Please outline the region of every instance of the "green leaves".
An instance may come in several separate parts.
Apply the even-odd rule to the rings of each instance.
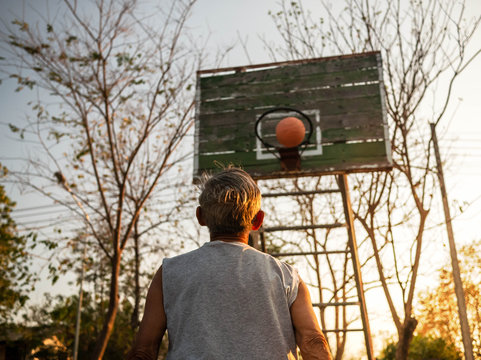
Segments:
[[[10,131],[12,131],[14,133],[18,133],[20,137],[22,140],[24,139],[25,129],[22,129],[10,123],[8,124]]]
[[[17,19],[16,19],[12,21],[12,24],[18,26],[19,30],[25,32],[23,31],[27,31],[29,28],[29,27],[28,23],[21,21]]]
[[[36,85],[36,81],[32,80],[28,77],[25,77],[18,74],[12,74],[8,77],[15,79],[17,79],[17,83],[20,85],[14,90],[17,92],[22,91],[25,86],[32,90],[35,85]]]
[[[40,243],[45,246],[48,250],[52,250],[58,247],[58,243],[55,241],[54,241],[47,239],[43,239],[45,240],[41,240]]]
[[[131,80],[130,84],[135,85],[145,84],[144,83],[146,82],[141,78],[137,79],[135,79]]]
[[[75,159],[78,160],[82,157],[88,154],[90,151],[88,147],[85,148],[80,151],[80,152],[75,155]]]
[[[49,73],[49,80],[60,83],[62,82],[62,77],[57,72],[51,71]]]
[[[97,52],[91,52],[90,54],[90,58],[93,60],[99,60],[101,59],[101,55]]]
[[[16,312],[18,308],[24,305],[29,293],[34,287],[37,275],[30,272],[29,267],[32,257],[28,250],[36,243],[36,236],[32,233],[25,235],[19,235],[17,231],[15,222],[10,215],[16,204],[7,195],[3,186],[0,186],[0,207],[1,211],[0,226],[0,317],[6,319]],[[7,173],[4,167],[2,173]]]
[[[72,35],[70,35],[66,40],[67,45],[69,45],[73,42],[78,40],[78,38],[76,36]]]
[[[53,138],[55,139],[57,144],[60,142],[61,138],[62,138],[68,134],[54,130],[51,130],[49,134],[49,138]]]
[[[16,126],[12,124],[8,124],[11,131],[15,133],[21,131],[19,130],[21,129]]]
[[[48,270],[50,277],[50,278],[52,281],[52,285],[53,285],[58,281],[59,277],[59,276],[57,272],[57,268],[51,264],[48,264]]]
[[[130,54],[123,52],[125,53],[119,53],[115,56],[116,58],[117,64],[119,67],[125,64],[129,64],[130,66],[133,62],[132,56],[131,58],[129,55]]]
[[[445,339],[437,337],[427,336],[415,336],[412,341],[409,351],[409,359],[415,360],[432,359],[459,360],[461,359],[460,353],[451,342],[451,339]],[[396,352],[396,345],[393,343],[389,343],[383,350],[380,360],[394,360]]]

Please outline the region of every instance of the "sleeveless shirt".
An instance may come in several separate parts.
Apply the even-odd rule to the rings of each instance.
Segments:
[[[298,359],[294,332],[289,310],[297,295],[299,280],[297,272],[293,267],[240,242],[212,241],[193,251],[171,258],[164,259],[162,269],[164,310],[166,314],[169,345],[167,360],[238,360],[263,360]]]

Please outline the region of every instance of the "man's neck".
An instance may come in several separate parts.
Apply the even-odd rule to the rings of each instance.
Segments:
[[[239,242],[243,243],[248,244],[248,242],[249,232],[243,232],[245,233],[235,234],[219,234],[213,233],[215,234],[210,234],[210,241],[214,241],[235,242]]]

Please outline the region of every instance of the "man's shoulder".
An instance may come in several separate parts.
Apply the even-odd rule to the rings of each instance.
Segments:
[[[201,247],[194,249],[188,251],[182,254],[179,254],[171,257],[167,257],[163,259],[163,263],[175,262],[184,261],[188,260],[189,258],[197,256],[202,250],[200,249],[204,248],[201,245]]]
[[[291,272],[296,270],[291,265],[267,253],[258,250],[246,244],[240,243],[232,243],[217,241],[205,243],[198,248],[169,258],[164,258],[163,265],[168,265],[176,264],[180,266],[186,266],[193,265],[206,257],[214,257],[217,259],[221,258],[227,253],[233,256],[232,250],[238,255],[243,254],[243,255],[251,258],[255,258],[262,263],[271,264],[270,267],[272,266]]]

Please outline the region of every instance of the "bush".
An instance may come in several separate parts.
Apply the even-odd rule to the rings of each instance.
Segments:
[[[411,343],[408,356],[408,360],[462,360],[461,354],[457,348],[452,344],[441,338],[437,338],[429,336],[418,336],[420,335],[414,337]],[[391,342],[383,349],[382,354],[378,359],[381,360],[395,360],[396,344]]]

